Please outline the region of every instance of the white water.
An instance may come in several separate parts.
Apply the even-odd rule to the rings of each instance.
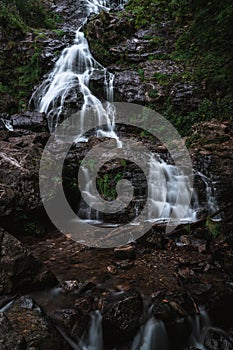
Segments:
[[[95,72],[102,73],[104,80],[104,88],[107,101],[113,101],[113,85],[114,75],[110,73],[99,63],[94,59],[89,49],[88,43],[80,26],[75,34],[74,44],[70,47],[64,49],[53,70],[48,77],[39,87],[35,92],[30,100],[34,102],[36,110],[46,113],[48,119],[49,127],[52,132],[59,123],[66,116],[67,100],[70,96],[74,96],[74,99],[78,101],[78,97],[81,92],[84,102],[81,111],[81,124],[85,118],[85,115],[89,108],[94,108],[98,118],[99,125],[107,124],[107,131],[98,130],[97,136],[106,136],[118,139],[114,131],[114,117],[112,117],[112,110],[105,109],[99,99],[93,95],[89,87],[90,80]],[[83,25],[87,20],[88,16],[92,14],[96,14],[103,10],[109,12],[110,6],[110,1],[99,0],[89,1],[84,1],[86,8],[86,16]]]
[[[179,218],[183,221],[191,222],[196,220],[196,213],[198,206],[198,202],[194,192],[192,204],[188,206],[193,189],[190,185],[190,182],[192,175],[187,175],[183,173],[178,173],[176,166],[169,164],[162,160],[158,160],[154,157],[151,157],[149,167],[150,170],[149,175],[148,187],[149,193],[149,212],[148,219],[154,221],[169,220],[169,218]],[[177,199],[179,196],[179,201],[177,204]]]
[[[10,301],[4,305],[4,306],[0,308],[0,312],[3,313],[7,311],[11,306],[14,302],[14,300],[12,300]]]
[[[215,189],[213,185],[213,181],[206,176],[202,173],[201,172],[197,172],[197,175],[199,175],[204,183],[205,183],[205,191],[206,197],[208,204],[209,215],[213,214],[219,210],[219,209],[215,194]],[[214,216],[212,220],[215,221],[220,221],[221,219],[221,215],[219,214],[215,216]]]
[[[135,338],[132,345],[131,350],[169,350],[168,339],[166,330],[163,322],[152,317],[151,317],[142,328],[139,333]]]
[[[81,167],[81,169],[85,178],[85,190],[83,194],[85,194],[88,196],[90,205],[88,205],[82,202],[79,210],[78,213],[79,218],[82,219],[94,222],[93,221],[94,219],[95,223],[99,223],[100,217],[100,212],[97,210],[92,209],[94,205],[98,208],[98,203],[96,203],[96,198],[90,194],[93,193],[93,181],[90,176],[88,169],[84,167]]]
[[[210,326],[210,321],[207,313],[204,308],[200,307],[200,314],[195,316],[194,320],[191,321],[192,325],[192,333],[190,339],[190,345],[195,347],[201,350],[206,350],[205,345],[204,347],[204,342],[207,331]]]

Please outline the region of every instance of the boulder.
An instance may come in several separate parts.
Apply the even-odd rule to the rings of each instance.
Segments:
[[[26,349],[26,343],[24,337],[16,331],[13,328],[10,322],[4,313],[0,312],[0,349],[3,350],[10,350],[8,349],[15,350],[22,350]]]
[[[29,251],[24,248],[20,242],[14,237],[0,228],[0,294],[6,294],[18,292],[26,292],[35,289],[48,288],[57,284],[58,282],[55,276],[42,265]]]
[[[120,292],[109,295],[106,300],[102,313],[103,336],[105,344],[110,346],[125,342],[131,339],[136,333],[140,326],[140,317],[142,316],[143,308],[143,301],[141,295],[135,290],[132,289],[125,292]]]
[[[221,350],[232,349],[233,347],[233,331],[229,332],[225,332],[222,330],[213,328],[209,328],[207,332],[205,337],[204,344],[207,350]]]
[[[22,345],[24,339],[25,346],[21,349],[44,349],[55,350],[59,349],[70,350],[71,348],[65,340],[52,323],[43,313],[39,306],[29,297],[22,296],[14,301],[14,302],[6,312],[6,316],[8,320],[8,324],[12,327],[13,331],[18,333],[17,337],[14,339],[22,342]],[[2,336],[2,341],[4,345],[4,336]]]

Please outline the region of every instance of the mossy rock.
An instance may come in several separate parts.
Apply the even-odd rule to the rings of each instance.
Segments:
[[[100,14],[94,17],[91,21],[87,23],[84,29],[85,34],[89,42],[90,48],[95,59],[105,66],[109,65],[115,61],[114,57],[111,54],[111,48],[130,37],[135,31],[134,19],[130,13],[125,12],[113,13],[101,12]]]

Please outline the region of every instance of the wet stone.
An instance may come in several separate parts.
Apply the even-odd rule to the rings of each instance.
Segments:
[[[143,301],[141,295],[135,290],[131,289],[126,292],[120,292],[111,294],[107,297],[102,313],[103,336],[105,344],[110,346],[114,344],[124,343],[132,338],[136,333],[139,328],[140,324],[140,317],[142,316],[143,306]]]
[[[70,350],[70,347],[63,338],[52,323],[43,314],[40,308],[31,298],[27,297],[21,297],[16,299],[10,308],[6,312],[6,316],[12,329],[17,333],[16,340],[19,339],[18,341],[24,343],[20,339],[24,339],[26,346],[21,348],[24,349],[36,349],[34,350],[45,349],[56,350],[61,348],[65,350]],[[21,349],[20,347],[15,347],[15,349]],[[10,347],[5,349],[11,349]]]
[[[121,260],[130,259],[134,259],[136,258],[136,254],[135,245],[131,244],[126,245],[121,247],[118,247],[114,249],[114,254],[115,258]]]
[[[10,322],[4,313],[0,313],[0,349],[3,350],[24,350],[26,346],[26,345],[24,337],[15,331],[11,325]]]
[[[87,329],[88,329],[90,316],[85,312],[81,312],[80,309],[63,309],[55,312],[51,315],[52,318],[55,323],[60,327],[70,336],[78,339],[79,338],[84,334]]]
[[[209,328],[205,337],[204,346],[209,350],[222,350],[233,349],[233,331],[227,333],[219,329]]]

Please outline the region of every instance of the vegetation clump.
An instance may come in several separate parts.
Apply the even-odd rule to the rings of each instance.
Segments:
[[[0,113],[5,111],[12,113],[25,109],[32,90],[35,85],[40,79],[43,72],[41,59],[40,58],[42,50],[40,43],[36,39],[38,35],[42,36],[44,31],[48,29],[55,29],[57,24],[60,19],[57,15],[53,14],[46,4],[43,0],[0,0],[0,39],[1,43],[0,74]]]

